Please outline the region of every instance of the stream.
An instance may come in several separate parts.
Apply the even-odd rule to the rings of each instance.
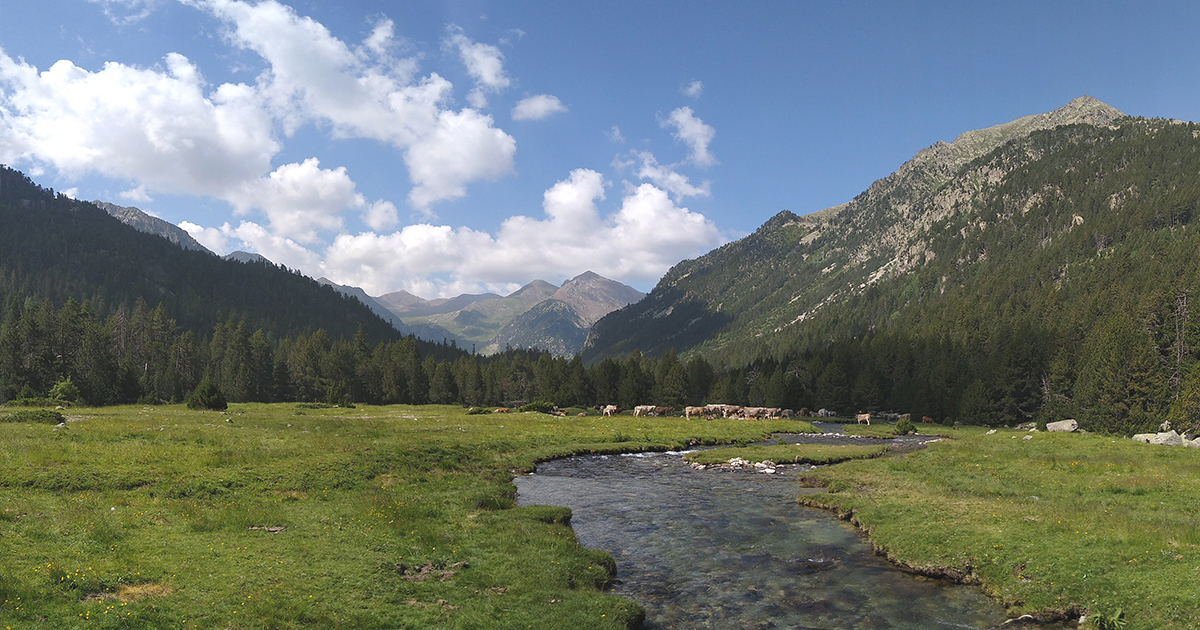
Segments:
[[[797,505],[797,467],[780,467],[778,474],[761,474],[748,471],[693,470],[678,452],[573,457],[539,464],[537,473],[516,478],[520,505],[561,505],[573,510],[572,526],[581,544],[606,551],[615,557],[618,570],[613,592],[641,603],[647,611],[646,628],[678,630],[705,629],[979,629],[996,628],[1005,622],[1004,610],[975,588],[917,576],[898,569],[874,554],[859,531],[828,513]],[[788,441],[864,441],[827,435],[782,437]]]

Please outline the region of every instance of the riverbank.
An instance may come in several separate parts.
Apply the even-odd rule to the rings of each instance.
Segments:
[[[641,606],[606,591],[615,567],[610,556],[578,545],[565,508],[516,508],[512,471],[531,471],[538,462],[575,454],[676,450],[698,445],[755,442],[777,432],[805,430],[811,425],[793,420],[689,421],[681,418],[559,417],[533,413],[470,415],[458,407],[403,406],[313,409],[294,405],[237,404],[226,413],[192,411],[180,406],[70,409],[66,426],[0,422],[0,577],[0,628],[71,628],[537,628],[560,627],[624,629],[640,622]]]
[[[954,428],[954,437],[898,458],[853,461],[810,471],[803,476],[808,485],[827,487],[827,492],[800,496],[801,504],[835,511],[865,532],[876,549],[891,561],[916,572],[980,585],[989,595],[1006,604],[1012,617],[1028,614],[1041,619],[1090,617],[1089,627],[1099,627],[1118,615],[1126,629],[1200,628],[1200,596],[1192,586],[1200,579],[1200,453],[1187,449],[1172,449],[1095,435],[1023,432],[1005,429],[988,436],[983,428]]]

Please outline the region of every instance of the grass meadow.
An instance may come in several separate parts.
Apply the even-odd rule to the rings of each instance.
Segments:
[[[1200,450],[1155,446],[1099,435],[1001,431],[987,436],[984,428],[938,428],[952,437],[901,457],[854,461],[806,472],[806,482],[825,486],[828,492],[800,497],[801,503],[836,510],[868,533],[873,544],[894,561],[926,574],[946,575],[981,584],[988,593],[1009,606],[1011,615],[1089,614],[1088,627],[1143,629],[1200,628]]]
[[[855,445],[784,444],[755,445],[698,451],[686,454],[685,458],[690,462],[708,465],[726,463],[732,458],[738,457],[753,463],[768,461],[778,464],[800,464],[827,465],[855,459],[878,457],[889,450],[888,446]]]
[[[68,426],[0,422],[0,629],[149,628],[289,629],[294,628],[627,628],[642,617],[639,605],[606,592],[615,567],[609,555],[580,547],[569,526],[570,511],[551,507],[516,508],[512,472],[531,470],[538,461],[578,453],[680,449],[689,445],[746,442],[810,425],[796,421],[688,421],[680,418],[558,417],[533,413],[469,415],[459,407],[405,406],[310,409],[294,405],[238,404],[227,413],[192,411],[180,406],[70,409]]]

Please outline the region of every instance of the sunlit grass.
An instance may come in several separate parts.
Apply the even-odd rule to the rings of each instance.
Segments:
[[[458,407],[359,407],[351,409],[303,409],[293,405],[233,405],[228,413],[190,411],[180,406],[71,409],[67,427],[10,423],[0,428],[0,628],[625,628],[641,617],[640,606],[606,593],[613,568],[611,557],[579,546],[569,525],[569,511],[555,508],[516,508],[512,471],[529,471],[541,460],[577,453],[681,449],[699,444],[743,443],[807,425],[793,421],[690,421],[680,418],[562,418],[541,414],[468,415]]]
[[[802,497],[804,503],[837,509],[869,532],[872,540],[893,559],[922,571],[937,572],[943,568],[983,584],[985,589],[1019,613],[1124,611],[1130,628],[1200,628],[1200,596],[1192,586],[1200,579],[1200,485],[1200,451],[1147,445],[1097,435],[1030,433],[1002,430],[990,436],[974,428],[902,458],[850,462],[806,474],[812,481],[827,485],[833,492]]]

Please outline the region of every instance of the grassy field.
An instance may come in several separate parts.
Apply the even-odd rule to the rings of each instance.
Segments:
[[[1010,613],[1043,615],[1089,613],[1089,627],[1118,627],[1117,614],[1127,629],[1200,628],[1200,494],[1200,450],[1154,446],[1097,435],[1003,431],[987,436],[984,429],[966,427],[943,431],[956,437],[903,457],[849,462],[808,472],[807,481],[828,487],[829,492],[801,497],[801,503],[836,510],[868,532],[873,543],[894,561],[928,574],[939,574],[982,584],[988,593],[1010,606]]]
[[[180,406],[71,409],[68,426],[0,422],[0,628],[246,628],[625,628],[641,616],[640,606],[605,592],[615,566],[609,556],[579,546],[569,526],[569,510],[545,507],[515,508],[512,472],[529,470],[540,460],[576,453],[680,449],[688,445],[756,441],[771,433],[810,426],[798,421],[690,421],[670,418],[561,418],[540,414],[469,415],[457,407],[362,407],[351,409],[307,409],[292,405],[233,405],[228,413],[190,411]]]
[[[888,446],[879,446],[800,444],[779,444],[777,445],[734,447],[688,453],[685,457],[688,461],[703,464],[718,464],[728,462],[731,458],[739,457],[753,463],[769,461],[779,464],[813,464],[817,465],[832,464],[850,460],[876,457],[888,451]]]

